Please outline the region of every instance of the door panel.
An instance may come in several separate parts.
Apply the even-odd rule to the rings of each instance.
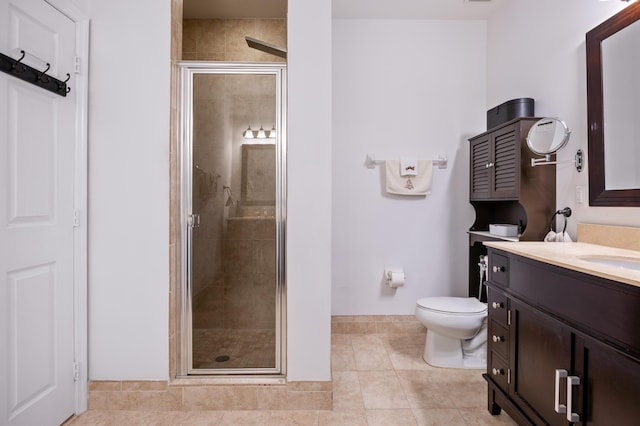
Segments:
[[[74,362],[74,304],[73,245],[75,118],[76,103],[73,95],[62,97],[4,73],[0,73],[0,375],[0,425],[58,425],[74,413],[75,401]],[[21,49],[26,52],[23,62],[35,68],[45,70],[47,62],[52,66],[46,74],[66,80],[66,73],[73,74],[75,48],[75,24],[42,0],[0,0],[0,51],[18,60]],[[72,74],[69,86],[73,87],[75,82]]]
[[[571,334],[567,331],[538,312],[521,304],[512,301],[511,307],[515,321],[510,328],[511,336],[510,360],[514,379],[511,385],[512,398],[522,407],[526,410],[529,417],[543,423],[542,419],[552,425],[567,425],[566,415],[556,413],[554,409],[555,383],[555,370],[560,368],[571,372]],[[562,399],[560,403],[567,404]]]

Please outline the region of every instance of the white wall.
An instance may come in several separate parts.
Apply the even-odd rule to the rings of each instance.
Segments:
[[[331,380],[330,365],[331,222],[331,148],[331,0],[289,0],[288,5],[288,185],[287,231],[288,379],[292,381],[311,380]]]
[[[88,12],[91,21],[89,115],[89,375],[91,380],[160,380],[168,378],[169,202],[170,12],[170,1],[144,0],[135,1],[123,0],[100,1],[92,0]]]
[[[333,149],[332,314],[340,315],[413,314],[417,298],[438,295],[468,295],[468,240],[466,232],[474,221],[473,209],[468,201],[469,151],[467,138],[485,130],[486,25],[484,21],[352,20],[333,20]],[[397,159],[401,157],[432,158],[444,153],[450,161],[447,170],[434,169],[431,196],[415,198],[387,195],[384,191],[383,165],[369,170],[364,165],[366,153],[375,153],[379,159]],[[406,274],[406,286],[393,290],[381,285],[385,266],[403,266]]]
[[[510,99],[521,97],[533,97],[536,101],[535,108],[537,116],[557,116],[566,122],[572,132],[570,143],[557,155],[560,161],[572,159],[579,147],[587,154],[587,121],[585,33],[627,5],[621,2],[602,2],[598,0],[535,0],[513,0],[505,3],[488,21],[487,94],[487,109]],[[617,225],[640,226],[640,208],[622,208],[588,207],[588,200],[583,206],[575,203],[575,186],[583,186],[588,192],[588,168],[579,174],[571,164],[564,164],[557,167],[557,208],[571,206],[574,215],[569,219],[568,232],[576,238],[576,223],[597,223]]]

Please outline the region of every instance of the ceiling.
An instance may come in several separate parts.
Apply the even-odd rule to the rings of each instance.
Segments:
[[[504,0],[357,0],[332,0],[332,18],[361,19],[486,19]],[[229,19],[240,18],[286,18],[287,8],[287,0],[183,0],[184,6],[184,17],[188,19],[223,18]]]

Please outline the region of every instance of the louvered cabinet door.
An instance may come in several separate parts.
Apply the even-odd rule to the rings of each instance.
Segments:
[[[520,184],[520,140],[519,123],[507,126],[492,133],[494,151],[492,172],[493,176],[491,191],[491,198],[505,200],[518,199]]]
[[[489,133],[471,141],[470,150],[471,161],[470,184],[470,200],[487,200],[491,198],[492,179],[492,163],[493,153],[491,147],[491,139]]]

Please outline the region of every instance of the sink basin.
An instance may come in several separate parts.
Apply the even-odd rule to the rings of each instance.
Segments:
[[[640,271],[640,258],[635,258],[611,256],[602,256],[592,255],[590,256],[580,256],[580,259],[593,263],[627,269],[633,270]]]

